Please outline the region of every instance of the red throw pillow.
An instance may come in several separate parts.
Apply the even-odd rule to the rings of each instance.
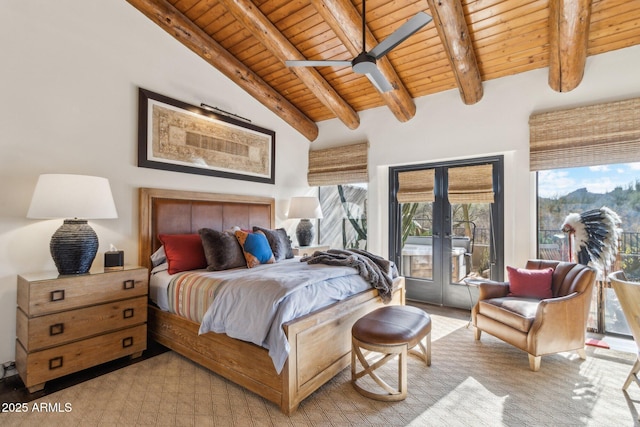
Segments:
[[[553,272],[552,268],[530,270],[526,269],[515,268],[507,266],[508,277],[510,290],[510,296],[534,298],[543,299],[552,297],[552,288],[551,290]]]
[[[168,270],[169,274],[174,274],[183,271],[200,269],[208,267],[201,239],[199,234],[160,234],[159,238],[164,247],[168,264]]]

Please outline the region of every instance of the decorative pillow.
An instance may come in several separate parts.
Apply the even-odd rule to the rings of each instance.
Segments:
[[[275,259],[266,237],[265,234],[260,231],[253,233],[248,233],[244,231],[238,230],[235,231],[235,235],[242,248],[246,262],[247,267],[251,268],[258,266],[256,265],[274,263]]]
[[[256,226],[252,227],[254,232],[260,231],[264,233],[271,248],[276,262],[286,259],[293,258],[293,253],[291,241],[284,228],[274,229],[268,229]]]
[[[543,299],[552,297],[552,283],[553,269],[551,268],[530,270],[510,267],[508,265],[507,269],[510,291],[510,296],[514,296]]]
[[[199,232],[208,266],[206,267],[210,271],[217,271],[240,267],[245,267],[246,263],[243,252],[234,234],[228,231],[222,232],[207,228],[202,228]]]
[[[206,268],[207,264],[201,240],[199,234],[162,234],[158,237],[163,244],[168,264],[168,270],[169,274],[173,274],[184,271]]]

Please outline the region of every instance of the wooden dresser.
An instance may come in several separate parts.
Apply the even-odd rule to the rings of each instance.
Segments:
[[[139,357],[146,348],[148,281],[148,269],[140,267],[125,267],[124,270],[92,273],[74,276],[58,276],[56,272],[23,275],[18,277],[16,335],[16,369],[31,393],[43,389],[46,381],[56,378],[125,356]]]

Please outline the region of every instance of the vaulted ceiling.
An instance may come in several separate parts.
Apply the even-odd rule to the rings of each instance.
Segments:
[[[483,94],[482,82],[539,68],[549,67],[549,84],[555,91],[566,92],[577,87],[582,79],[587,56],[640,44],[640,0],[366,0],[366,52],[383,41],[419,12],[426,12],[434,19],[377,62],[378,67],[394,89],[380,93],[365,75],[355,73],[350,66],[334,67],[286,67],[285,60],[351,60],[362,51],[362,0],[126,0],[133,6],[240,86],[311,141],[318,136],[317,122],[338,117],[351,130],[359,126],[358,111],[386,105],[399,122],[411,120],[415,114],[414,98],[458,88],[462,103],[471,104],[481,101]]]

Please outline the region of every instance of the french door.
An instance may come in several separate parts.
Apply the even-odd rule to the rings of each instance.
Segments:
[[[465,285],[464,280],[471,277],[484,277],[502,281],[503,264],[503,207],[502,191],[503,157],[497,157],[396,167],[390,169],[390,245],[389,250],[390,258],[395,261],[406,282],[407,298],[428,303],[469,309],[474,303],[478,291]]]

